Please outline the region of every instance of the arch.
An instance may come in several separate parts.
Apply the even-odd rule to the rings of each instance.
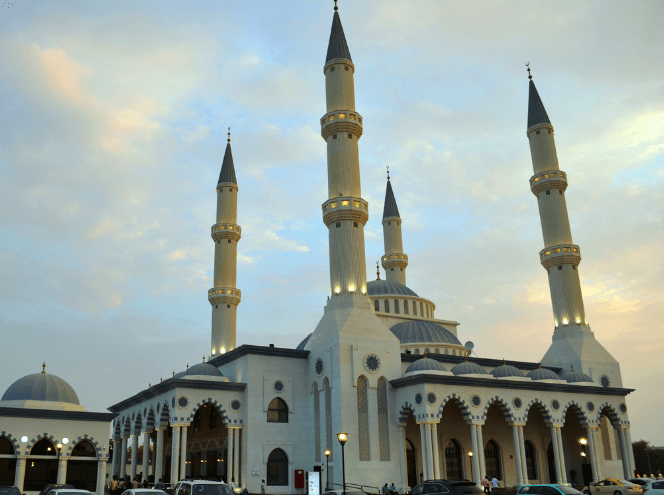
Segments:
[[[331,451],[330,458],[332,461],[334,458],[334,450],[333,448],[334,442],[332,426],[332,399],[331,390],[329,380],[326,376],[323,381],[323,387],[325,395],[325,416],[326,426],[325,424],[326,432],[326,448]]]
[[[563,407],[562,412],[563,423],[565,422],[565,418],[569,409],[572,409],[577,414],[579,421],[583,427],[587,427],[588,423],[589,423],[588,419],[583,411],[582,407],[578,403],[576,400],[571,400]]]
[[[408,486],[414,487],[418,484],[417,479],[418,479],[417,472],[417,454],[414,446],[410,440],[406,438],[406,454],[407,474]]]
[[[486,473],[490,477],[494,476],[499,479],[504,479],[501,468],[500,449],[498,444],[495,440],[491,439],[485,444],[484,451]]]
[[[124,418],[124,423],[121,429],[122,431],[122,437],[129,437],[131,434],[131,423],[132,421],[130,416],[128,416]]]
[[[0,434],[0,454],[11,455],[18,455],[20,447],[18,441],[12,437],[12,435],[2,431]]]
[[[530,480],[534,480],[538,479],[538,471],[537,464],[536,449],[534,445],[529,440],[525,440],[524,445],[526,461],[527,473],[527,478]]]
[[[18,452],[11,439],[7,437],[5,432],[0,433],[0,455],[7,457],[0,458],[0,485],[13,485],[15,480],[17,459],[16,454]],[[13,458],[8,456],[14,456]]]
[[[444,407],[448,402],[453,401],[459,408],[462,414],[464,420],[469,421],[472,419],[472,416],[469,408],[465,401],[458,396],[454,393],[444,398],[441,403],[437,416],[438,419],[442,418],[443,412]]]
[[[368,395],[368,380],[364,375],[360,375],[357,379],[357,403],[358,425],[358,435],[359,457],[359,461],[370,461],[370,431],[369,418]]]
[[[288,475],[288,457],[284,450],[280,448],[276,448],[269,454],[267,462],[267,474],[266,481],[268,486],[289,486]]]
[[[488,411],[492,405],[496,404],[503,414],[506,421],[517,421],[513,413],[508,401],[498,396],[494,396],[485,405],[483,413],[481,417],[482,420],[486,420]]]
[[[398,414],[398,423],[402,423],[404,426],[407,422],[409,413],[413,413],[413,415],[414,407],[411,403],[405,402],[401,407]]]
[[[315,462],[321,462],[321,425],[320,418],[321,414],[320,405],[320,398],[318,384],[315,380],[312,387],[313,398],[314,420]]]
[[[607,417],[611,423],[614,428],[620,426],[621,422],[618,414],[612,404],[605,402],[598,407],[598,411],[596,421],[598,424],[603,415]]]
[[[189,422],[193,421],[194,417],[200,408],[207,404],[211,404],[217,411],[220,414],[223,424],[227,425],[229,423],[229,419],[227,413],[223,407],[218,401],[211,398],[207,398],[200,401],[196,405],[191,412],[187,419]],[[242,423],[242,420],[238,420],[238,423]]]
[[[30,455],[39,455],[52,456],[56,457],[57,453],[55,443],[49,438],[40,438],[30,449]]]
[[[117,418],[114,421],[114,428],[113,439],[119,439],[121,436],[121,420]]]
[[[275,397],[269,404],[267,414],[267,422],[288,423],[288,407],[286,403],[283,399],[279,397]]]
[[[83,442],[87,442],[94,448],[95,452],[95,456],[102,457],[101,444],[92,437],[87,436],[89,435],[83,435],[85,436],[80,436],[76,439],[71,441],[68,446],[67,451],[67,455],[70,456],[79,455],[74,453],[75,448],[79,444]]]
[[[69,456],[76,457],[97,457],[98,450],[96,446],[92,442],[87,439],[79,440],[74,447],[70,447],[71,451]]]
[[[377,409],[378,423],[379,441],[380,461],[390,461],[390,451],[389,418],[388,395],[388,383],[385,377],[379,377],[377,385]]]
[[[532,400],[525,406],[522,420],[527,419],[531,408],[533,406],[537,408],[541,414],[547,426],[551,426],[553,422],[553,419],[549,410],[547,406],[544,402],[537,398]]]
[[[459,442],[455,438],[451,438],[445,448],[446,477],[449,479],[464,479],[463,472],[463,460],[462,449]]]
[[[131,427],[132,435],[140,435],[142,430],[143,424],[143,417],[141,413],[142,412],[138,412],[134,421],[133,422],[133,426]]]
[[[45,438],[49,440],[54,446],[57,442],[54,436],[47,433],[37,435],[37,437],[31,439],[25,446],[25,455],[29,455],[34,445],[41,440]]]
[[[155,411],[153,406],[150,406],[149,412],[146,414],[145,421],[145,430],[149,432],[153,430],[155,426]]]
[[[170,409],[167,401],[164,401],[163,406],[159,415],[158,427],[163,428],[167,427],[170,421]]]

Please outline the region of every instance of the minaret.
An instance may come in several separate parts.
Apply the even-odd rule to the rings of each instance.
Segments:
[[[554,136],[554,130],[531,76],[529,67],[529,95],[527,136],[529,140],[534,173],[530,180],[531,191],[537,197],[544,243],[544,248],[539,252],[541,265],[547,270],[553,309],[554,325],[553,343],[542,360],[545,365],[562,366],[568,369],[572,364],[599,383],[605,374],[613,386],[622,386],[618,363],[595,339],[586,320],[578,268],[581,258],[580,247],[573,243],[564,193],[568,185],[568,175],[559,168]]]
[[[387,180],[387,184],[382,222],[383,228],[385,253],[382,258],[382,265],[386,272],[386,280],[396,282],[405,286],[406,282],[405,270],[408,264],[408,257],[403,253],[401,224],[401,220],[391,184],[388,169]]]
[[[211,234],[215,244],[214,275],[214,287],[208,291],[208,298],[212,308],[211,355],[222,354],[235,348],[236,344],[236,327],[237,307],[241,299],[241,291],[236,288],[237,254],[237,244],[241,236],[241,229],[237,222],[237,195],[238,191],[230,143],[230,129],[229,127],[228,140],[216,189],[217,197],[217,207],[216,222],[211,228]]]

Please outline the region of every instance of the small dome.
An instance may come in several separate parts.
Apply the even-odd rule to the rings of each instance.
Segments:
[[[395,336],[399,339],[401,344],[405,344],[424,343],[461,345],[460,341],[448,330],[440,325],[430,321],[418,320],[410,320],[396,324],[390,329]]]
[[[533,380],[562,380],[561,377],[551,370],[544,368],[540,367],[529,372],[526,376],[530,377]]]
[[[524,377],[524,374],[520,370],[515,367],[506,364],[504,359],[503,361],[503,365],[497,367],[491,370],[490,373],[492,375],[496,378],[520,377]]]
[[[7,389],[0,401],[42,401],[63,402],[78,405],[80,405],[78,397],[73,388],[64,380],[54,375],[43,372],[25,376],[16,381]]]
[[[578,383],[582,382],[589,383],[593,383],[593,381],[587,374],[580,372],[574,371],[573,365],[570,372],[567,372],[562,375],[560,379],[565,380],[569,383]]]
[[[187,370],[174,374],[172,378],[176,379],[181,377],[184,376]]]
[[[479,374],[488,374],[486,370],[476,363],[467,361],[465,361],[454,366],[451,371],[454,375]]]
[[[405,372],[406,373],[426,371],[447,371],[443,364],[435,360],[430,358],[425,357],[415,361],[409,365]]]
[[[416,293],[407,287],[397,282],[382,280],[375,280],[367,283],[367,295],[371,296],[388,295],[398,295],[419,297]]]
[[[223,375],[219,369],[212,365],[208,363],[200,363],[193,366],[186,370],[182,376],[189,376],[187,377],[196,376],[204,376],[223,377]]]
[[[296,348],[296,350],[305,350],[305,347],[309,340],[311,336],[311,333],[304,338]]]

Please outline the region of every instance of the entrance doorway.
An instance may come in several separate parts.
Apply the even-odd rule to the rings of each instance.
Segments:
[[[407,472],[408,484],[411,488],[417,486],[417,475],[416,454],[415,449],[411,441],[407,439],[406,441],[407,445],[406,447],[407,463]]]
[[[555,466],[555,460],[554,456],[552,443],[550,442],[547,449],[547,459],[549,478],[549,484],[555,484],[559,481],[557,481]]]

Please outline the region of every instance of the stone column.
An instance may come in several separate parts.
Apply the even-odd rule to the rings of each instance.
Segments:
[[[481,484],[479,462],[478,448],[477,435],[477,431],[474,424],[471,424],[471,434],[473,453],[472,459],[473,471],[473,480],[478,486]],[[499,472],[495,474],[499,477]]]
[[[556,476],[556,483],[562,483],[562,479],[560,458],[560,454],[558,449],[557,434],[557,429],[553,424],[550,428],[551,433],[551,437],[552,447],[554,455]],[[548,480],[551,482],[553,480]]]
[[[149,448],[150,444],[150,432],[143,432],[143,441],[144,439],[143,448],[142,474],[143,481],[149,480],[148,479]]]
[[[179,481],[178,471],[179,465],[179,451],[180,437],[181,433],[180,430],[180,426],[172,426],[172,434],[171,469],[171,474],[170,481],[172,486]]]
[[[523,478],[521,458],[521,450],[519,447],[519,439],[518,426],[513,424],[512,428],[513,432],[513,438],[515,457],[515,463],[517,478],[517,485],[524,485]],[[553,438],[554,455],[557,451],[555,441],[555,435]],[[558,470],[558,462],[557,455],[555,455],[556,463],[556,467]],[[554,430],[553,426],[551,430]]]
[[[96,489],[97,495],[104,495],[105,491],[105,483],[107,464],[108,458],[98,458],[98,468]]]
[[[401,493],[406,493],[408,484],[407,473],[406,459],[407,459],[406,449],[405,430],[405,425],[399,424],[398,427],[399,452],[400,472],[401,481],[399,491]]]
[[[152,455],[150,459],[149,466],[149,474],[153,475],[154,477],[155,473],[155,468],[156,448],[155,441],[151,432],[149,435],[149,443],[152,447]],[[159,480],[155,480],[155,482],[157,481]]]
[[[478,448],[480,471],[480,481],[486,477],[486,467],[484,445],[482,431],[482,424],[476,425],[478,442]]]
[[[627,446],[626,445],[629,459],[630,471],[630,477],[635,476],[635,462],[634,457],[633,444],[631,439],[631,435],[630,428],[624,429]]]
[[[14,484],[18,489],[23,494],[24,479],[25,475],[26,461],[26,456],[18,456],[17,459]]]
[[[136,478],[137,468],[138,441],[138,435],[131,435],[131,442],[132,446],[131,461],[130,478],[132,482]]]
[[[117,471],[117,465],[118,465],[117,461],[119,453],[119,450],[118,441],[114,439],[114,444],[112,462],[111,472],[111,476],[116,475]]]
[[[61,455],[58,461],[57,481],[55,482],[58,484],[65,484],[66,482],[67,462],[68,458]]]
[[[119,478],[125,478],[126,474],[127,454],[127,438],[122,438],[121,445],[121,451],[120,474]]]
[[[228,431],[227,452],[226,466],[227,468],[227,476],[226,483],[229,483],[232,476],[233,470],[233,459],[234,447],[235,433],[235,429],[229,427]]]
[[[159,479],[163,478],[163,449],[164,433],[164,429],[157,429],[157,443],[155,451],[155,469],[154,473],[155,483],[159,481]]]
[[[592,472],[592,478],[593,482],[599,481],[597,473],[597,464],[594,433],[594,428],[588,427],[586,428],[588,444],[588,449],[590,461]]]
[[[236,437],[234,440],[234,453],[233,476],[235,479],[235,483],[236,487],[240,486],[240,477],[239,473],[240,463],[239,461],[240,457],[240,441],[241,427],[237,429]]]
[[[421,466],[422,472],[422,481],[429,479],[429,476],[427,470],[428,463],[427,458],[426,442],[425,429],[424,423],[420,423],[421,449],[422,464]],[[417,478],[417,472],[416,475]]]
[[[595,427],[592,431],[593,435],[593,439],[595,451],[595,462],[597,473],[597,480],[602,480],[603,478],[602,469],[603,447],[600,451],[600,445],[598,441],[598,433],[599,429]]]
[[[441,479],[440,468],[439,444],[438,437],[437,428],[437,424],[433,423],[431,426],[432,446],[433,452],[433,461],[434,475],[435,479]]]
[[[558,447],[560,460],[561,470],[562,482],[561,480],[562,485],[567,483],[566,470],[565,464],[564,451],[562,439],[562,434],[561,427],[557,427],[556,430]]]
[[[621,454],[622,458],[623,472],[625,479],[629,478],[629,459],[627,450],[626,445],[624,430],[622,428],[618,428],[619,437],[620,443]]]
[[[525,443],[523,431],[523,425],[518,425],[519,442],[520,454],[522,474],[525,485],[529,483],[527,468],[527,463],[525,451]]]
[[[433,461],[431,425],[428,421],[425,425],[425,438],[426,442],[427,462],[427,469],[430,479],[435,479],[435,474]]]
[[[180,476],[183,480],[187,476],[186,469],[187,447],[187,435],[188,427],[189,426],[185,425],[181,427],[181,436],[182,436],[180,448]]]

